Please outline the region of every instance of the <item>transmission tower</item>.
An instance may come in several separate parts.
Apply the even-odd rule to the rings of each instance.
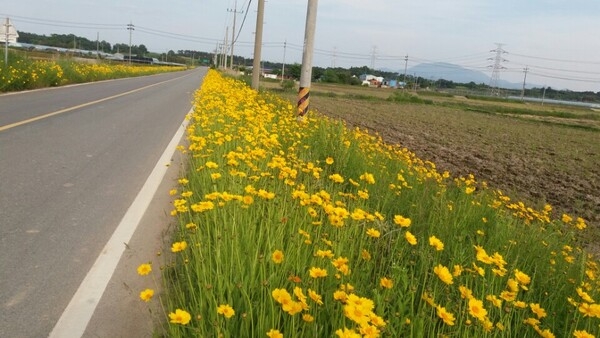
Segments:
[[[491,79],[489,87],[491,88],[491,96],[499,96],[500,92],[498,88],[498,84],[500,76],[500,71],[507,68],[502,66],[502,63],[509,61],[502,57],[502,55],[508,53],[501,47],[505,44],[496,43],[497,48],[489,52],[495,53],[495,58],[490,58],[487,60],[493,60],[494,62],[493,66],[489,66],[493,68],[492,73]]]

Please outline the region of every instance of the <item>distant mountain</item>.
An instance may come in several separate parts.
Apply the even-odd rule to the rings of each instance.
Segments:
[[[454,64],[439,62],[434,63],[423,63],[410,68],[407,70],[407,74],[419,76],[426,79],[431,79],[435,80],[440,79],[450,80],[456,83],[468,83],[472,81],[477,84],[484,83],[482,84],[490,85],[491,77],[480,71],[471,70]],[[498,86],[502,88],[513,89],[521,89],[522,84],[509,82],[504,80],[499,80]],[[403,74],[404,70],[397,72]]]

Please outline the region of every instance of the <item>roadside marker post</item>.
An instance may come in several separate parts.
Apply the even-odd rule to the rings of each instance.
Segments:
[[[308,0],[307,16],[306,19],[305,35],[300,82],[299,86],[298,101],[298,119],[301,120],[308,111],[309,107],[310,88],[312,75],[312,62],[314,47],[314,42],[316,23],[316,19],[318,3],[318,0]]]

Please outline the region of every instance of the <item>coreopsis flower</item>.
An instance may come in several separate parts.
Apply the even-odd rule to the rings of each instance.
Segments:
[[[436,312],[438,317],[442,319],[444,323],[450,326],[453,326],[454,324],[455,319],[454,315],[446,310],[446,308],[439,305],[436,308]]]
[[[206,162],[205,167],[211,169],[215,169],[219,167],[217,163],[210,161],[208,162]]]
[[[573,332],[573,336],[576,338],[595,338],[595,336],[591,334],[584,330],[576,330]]]
[[[282,251],[280,250],[275,250],[272,255],[272,260],[275,264],[279,264],[283,262],[284,259],[284,255]]]
[[[406,218],[400,215],[395,215],[393,220],[395,224],[399,225],[401,227],[409,227],[411,224],[411,220],[410,218]]]
[[[325,161],[327,163],[325,164],[332,165],[334,163],[334,159],[331,157],[327,157]]]
[[[459,286],[459,290],[461,295],[461,298],[466,299],[470,299],[473,297],[472,292],[470,289],[465,286],[461,286],[463,285]]]
[[[366,234],[371,237],[375,238],[379,238],[381,236],[380,231],[377,230],[373,228],[371,228],[367,230]]]
[[[190,322],[191,318],[191,316],[187,311],[179,309],[176,309],[174,313],[173,312],[169,313],[170,323],[185,325],[186,325]]]
[[[320,295],[313,290],[312,289],[308,289],[308,294],[311,299],[316,303],[319,305],[323,305],[323,303],[321,295]]]
[[[388,277],[384,277],[380,279],[380,286],[387,289],[391,289],[393,287],[393,283],[392,279],[386,278]]]
[[[541,307],[539,303],[530,303],[529,305],[533,313],[534,312],[538,318],[539,319],[546,317],[547,315],[546,311]]]
[[[531,280],[529,276],[526,274],[517,269],[514,270],[515,278],[524,290],[527,290],[526,284],[527,285],[529,284]]]
[[[302,317],[303,321],[307,322],[308,323],[312,322],[314,321],[314,317],[312,315],[305,313],[307,314],[303,314]]]
[[[171,251],[174,253],[182,251],[186,249],[187,247],[187,243],[184,241],[179,241],[181,242],[176,242],[172,244]]]
[[[344,178],[341,175],[337,174],[333,174],[329,176],[329,179],[336,183],[342,183],[344,182]]]
[[[441,251],[444,249],[444,245],[442,241],[435,236],[431,236],[430,238],[429,236],[429,242],[430,246],[433,246],[437,251]]]
[[[358,333],[351,329],[343,328],[345,329],[340,329],[336,330],[335,334],[340,338],[361,338],[362,336]]]
[[[369,173],[365,173],[360,176],[360,180],[363,180],[370,184],[375,184],[375,179],[373,175]]]
[[[137,269],[137,273],[142,276],[147,275],[152,271],[152,268],[150,264],[145,263],[140,265],[139,265]]]
[[[440,264],[438,266],[434,267],[434,272],[438,277],[441,281],[449,285],[454,283],[453,282],[453,278],[448,268]]]
[[[227,304],[221,304],[223,305],[219,305],[217,309],[217,313],[222,315],[228,319],[232,317],[235,313],[234,309],[229,305]]]
[[[327,270],[321,268],[313,267],[311,269],[310,267],[309,273],[310,277],[315,278],[323,278],[327,276]]]
[[[457,277],[461,275],[463,271],[463,267],[460,265],[454,265],[452,275],[454,276],[452,277]]]
[[[469,314],[474,317],[480,321],[484,321],[485,320],[487,315],[487,311],[483,306],[483,302],[473,297],[469,299],[468,304]]]
[[[272,329],[270,331],[266,333],[267,337],[272,338],[283,338],[283,334],[278,330]]]
[[[418,244],[417,243],[417,240],[415,236],[409,231],[406,231],[405,236],[405,238],[409,244],[414,245]]]
[[[146,302],[150,301],[154,294],[154,290],[150,289],[146,289],[142,291],[141,290],[139,297],[140,295],[140,299]]]

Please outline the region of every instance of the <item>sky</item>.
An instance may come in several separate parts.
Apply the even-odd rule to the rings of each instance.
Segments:
[[[318,4],[314,59],[314,66],[348,68],[366,66],[403,73],[405,66],[412,67],[421,63],[438,62],[452,63],[491,76],[499,43],[502,50],[499,74],[500,79],[522,84],[527,67],[527,88],[549,86],[555,89],[600,92],[600,0],[321,0]],[[0,0],[0,20],[9,17],[19,31],[41,34],[75,34],[95,41],[97,36],[111,43],[129,43],[128,23],[133,24],[132,45],[144,44],[151,52],[163,53],[169,50],[193,50],[213,52],[218,44],[224,42],[226,34],[231,42],[235,12],[235,31],[240,33],[234,45],[234,54],[249,58],[253,56],[258,0],[127,0]],[[265,4],[262,59],[275,62],[301,63],[308,0],[267,0]]]

